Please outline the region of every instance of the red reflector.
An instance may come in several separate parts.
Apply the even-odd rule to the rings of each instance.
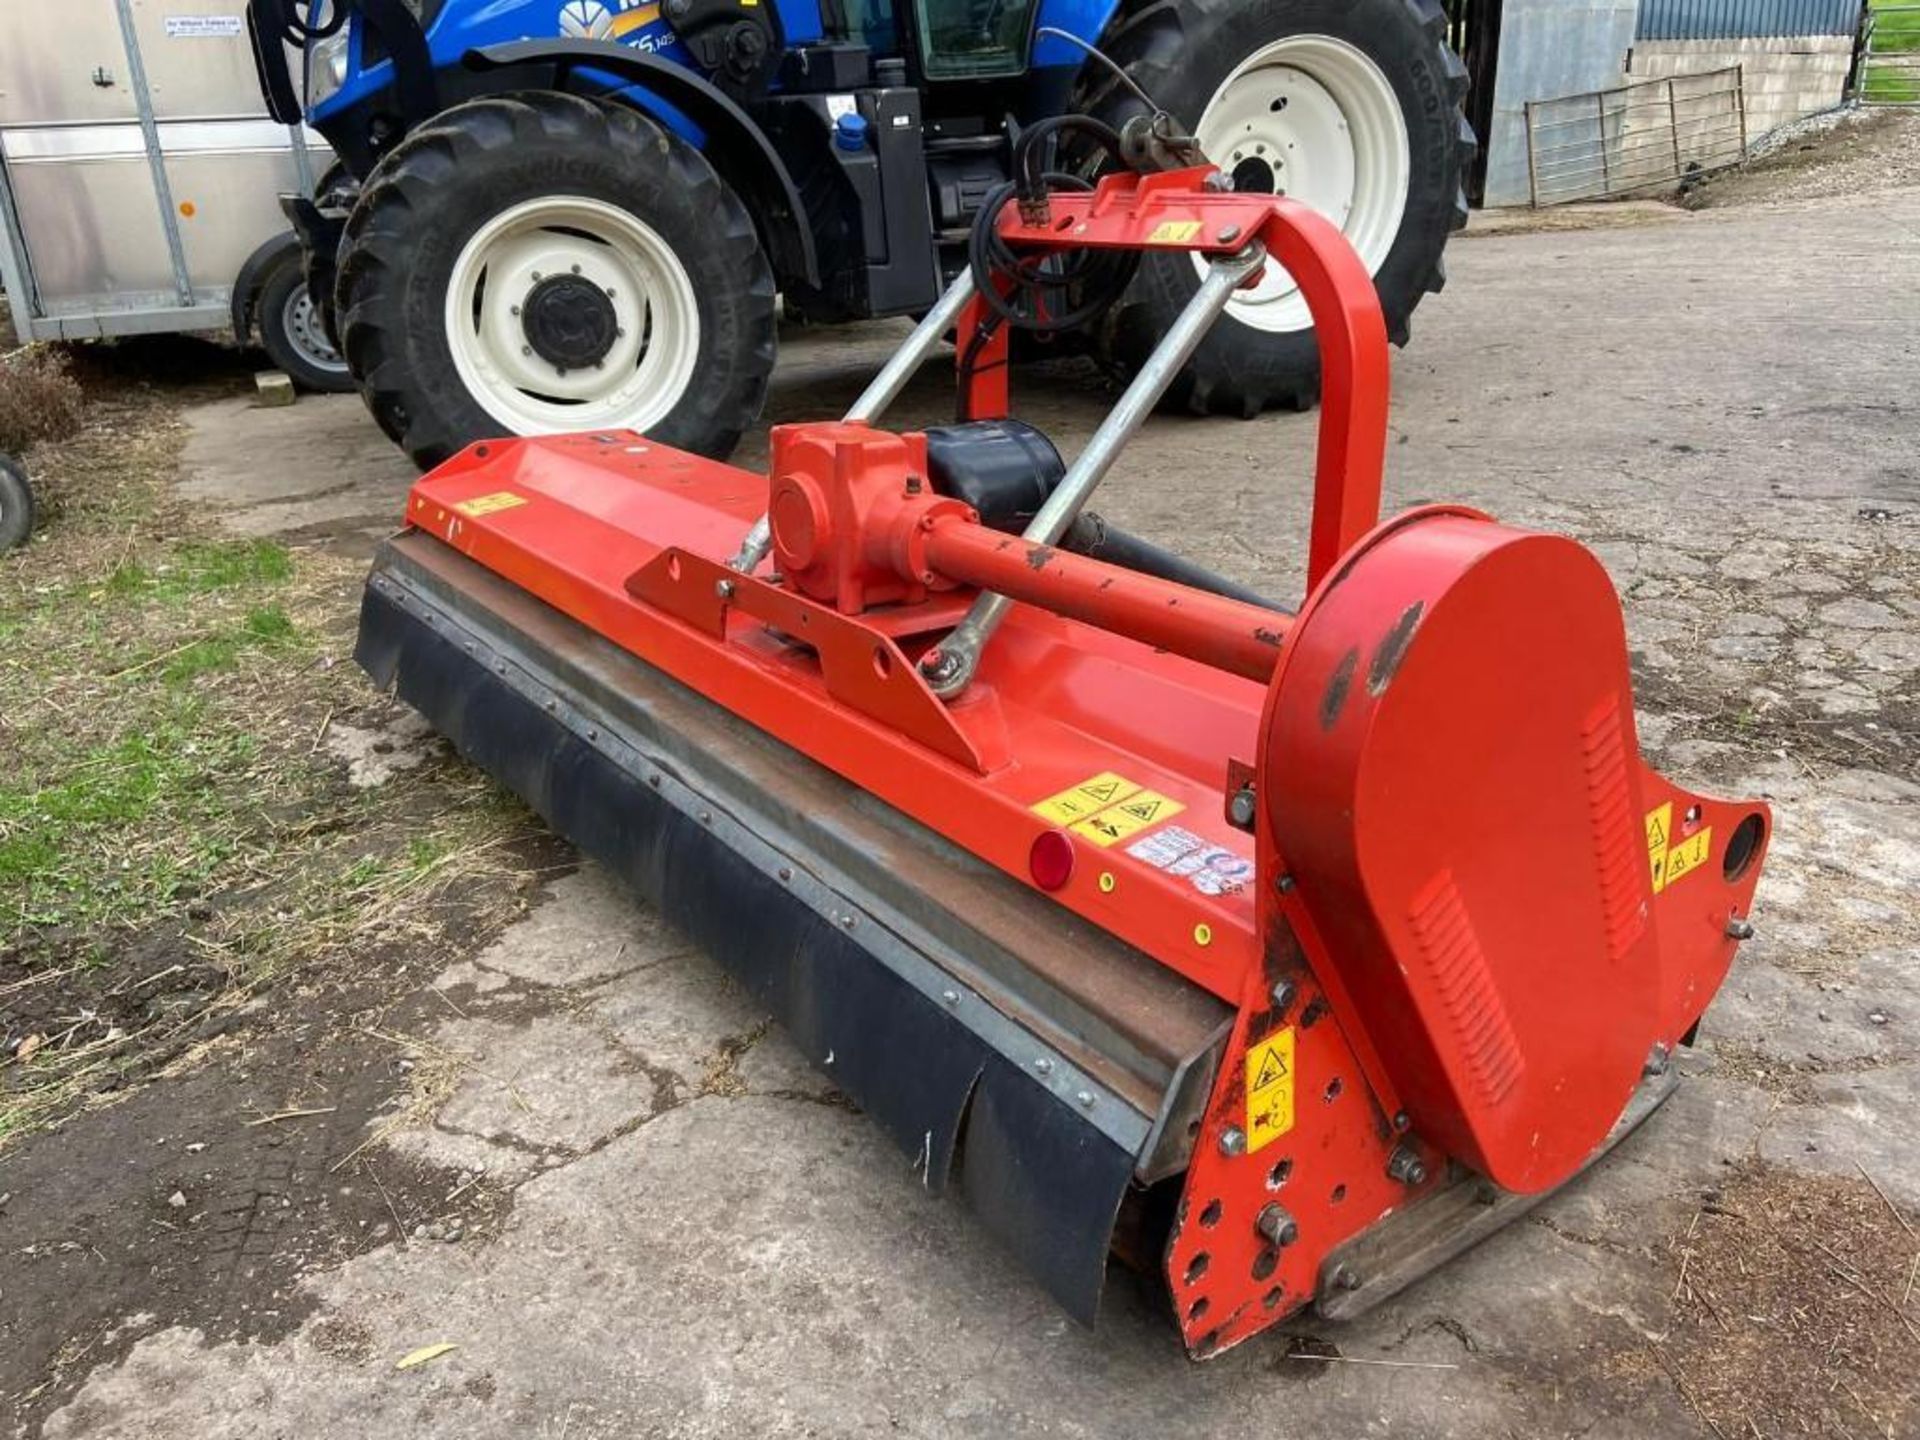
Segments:
[[[1075,860],[1074,846],[1068,834],[1061,830],[1049,830],[1038,835],[1032,845],[1029,858],[1030,872],[1035,883],[1044,890],[1053,891],[1062,888],[1071,877]]]

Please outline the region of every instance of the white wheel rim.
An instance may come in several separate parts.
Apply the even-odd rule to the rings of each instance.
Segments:
[[[644,431],[662,420],[678,403],[692,379],[700,341],[699,313],[690,276],[665,240],[649,226],[618,206],[579,196],[549,196],[521,203],[493,217],[471,237],[455,262],[447,293],[445,323],[456,373],[484,411],[513,434],[534,435],[619,426]],[[533,349],[522,320],[522,305],[544,279],[570,275],[589,281],[606,295],[617,325],[614,341],[596,365],[563,369]]]
[[[1249,55],[1220,85],[1202,115],[1196,134],[1207,157],[1243,189],[1267,190],[1299,200],[1338,224],[1373,274],[1382,266],[1400,229],[1409,190],[1411,160],[1407,126],[1391,84],[1370,57],[1345,41],[1323,35],[1297,35],[1278,40]],[[1270,259],[1255,286],[1236,293],[1226,313],[1255,329],[1275,333],[1302,330],[1312,323],[1302,294],[1282,267]],[[1206,264],[1196,256],[1196,271]]]

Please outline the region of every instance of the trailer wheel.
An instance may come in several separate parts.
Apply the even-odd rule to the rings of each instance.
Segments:
[[[8,456],[0,455],[0,553],[16,548],[30,537],[35,521],[35,497],[23,469]]]
[[[355,388],[346,362],[328,335],[309,287],[299,251],[293,248],[262,280],[252,310],[261,344],[276,365],[305,390],[322,393],[346,393]]]
[[[544,92],[472,101],[444,113],[393,151],[373,173],[349,221],[337,294],[346,356],[378,423],[425,468],[478,438],[620,427],[640,430],[668,444],[723,458],[761,410],[774,360],[774,281],[747,210],[698,152],[632,109]]]
[[[1105,44],[1138,83],[1194,133],[1208,155],[1243,191],[1288,194],[1336,221],[1373,273],[1392,340],[1406,344],[1411,313],[1426,293],[1442,288],[1444,244],[1468,217],[1462,185],[1475,145],[1461,110],[1467,72],[1445,43],[1445,16],[1438,0],[1135,0]],[[1304,409],[1318,399],[1318,356],[1304,299],[1281,267],[1270,260],[1257,285],[1238,294],[1168,395],[1170,404],[1199,413],[1254,414],[1275,404]],[[1127,370],[1137,367],[1196,289],[1203,266],[1192,256],[1149,255],[1124,301],[1107,314],[1093,339],[1098,350]],[[1124,87],[1088,68],[1083,107],[1117,125],[1144,107]]]

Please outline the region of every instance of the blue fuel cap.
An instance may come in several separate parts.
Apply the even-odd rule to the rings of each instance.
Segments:
[[[867,147],[868,121],[859,113],[849,112],[838,117],[835,123],[834,141],[841,150],[858,151]]]

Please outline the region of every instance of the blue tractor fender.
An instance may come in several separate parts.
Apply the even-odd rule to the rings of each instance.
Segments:
[[[464,55],[464,64],[477,70],[550,66],[550,88],[614,97],[648,111],[703,150],[756,216],[776,275],[819,287],[821,281],[816,250],[802,199],[786,165],[763,131],[738,104],[701,76],[680,65],[614,41],[576,39],[522,41],[474,48]]]

